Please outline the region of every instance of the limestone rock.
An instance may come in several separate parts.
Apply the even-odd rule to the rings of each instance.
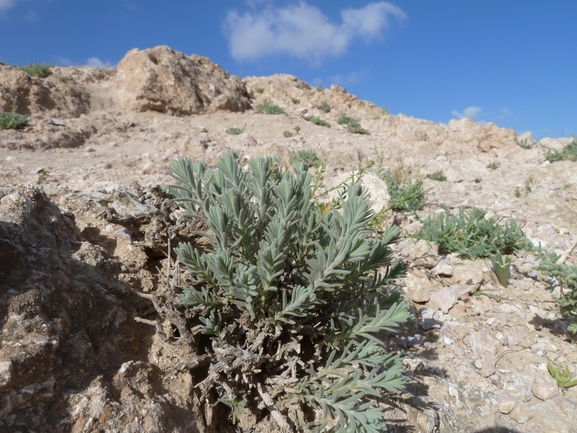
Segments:
[[[128,52],[118,65],[117,84],[123,105],[128,109],[139,112],[153,111],[175,115],[191,115],[219,110],[236,111],[244,111],[250,107],[249,96],[245,86],[239,78],[230,75],[204,57],[196,56],[189,57],[166,46],[161,46],[141,51],[137,49]]]
[[[420,240],[410,249],[408,256],[409,260],[411,260],[415,266],[422,266],[426,268],[432,268],[439,262],[438,251],[438,247],[436,244],[429,242],[425,240]]]

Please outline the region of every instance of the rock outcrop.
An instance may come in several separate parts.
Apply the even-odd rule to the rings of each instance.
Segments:
[[[133,111],[141,112],[150,110],[179,116],[197,114],[219,110],[236,111],[244,111],[250,107],[250,101],[245,86],[239,78],[230,75],[206,58],[198,56],[189,57],[166,46],[160,46],[154,48],[140,51],[136,49],[129,51],[118,65],[117,81],[120,99],[126,108]]]

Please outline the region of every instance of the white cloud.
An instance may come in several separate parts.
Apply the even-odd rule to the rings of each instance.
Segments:
[[[9,9],[13,7],[19,0],[0,0],[0,11]]]
[[[363,74],[355,72],[350,72],[352,73],[344,74],[338,74],[330,78],[332,84],[343,86],[347,84],[354,84],[358,83],[361,78]]]
[[[269,55],[284,54],[318,63],[325,57],[342,55],[355,37],[363,37],[367,42],[382,36],[383,31],[389,27],[389,19],[391,15],[400,20],[407,16],[402,10],[387,2],[371,3],[359,9],[347,9],[341,11],[342,24],[334,23],[316,7],[303,2],[283,8],[268,6],[259,11],[240,14],[235,11],[228,12],[224,26],[224,30],[229,40],[230,52],[237,61],[254,60]],[[260,2],[252,1],[253,6]]]
[[[86,64],[91,67],[98,68],[105,68],[109,67],[109,63],[105,63],[98,58],[96,57],[92,57],[88,59]]]
[[[460,120],[461,119],[468,118],[476,122],[479,115],[482,110],[482,108],[474,106],[469,106],[471,107],[468,107],[461,113],[456,110],[452,110],[452,115],[456,117],[456,118]]]
[[[39,16],[36,12],[32,11],[28,11],[24,16],[24,20],[31,23],[35,22],[39,20]]]

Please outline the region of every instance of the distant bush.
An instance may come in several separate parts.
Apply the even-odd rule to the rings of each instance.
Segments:
[[[29,116],[16,113],[17,107],[17,97],[14,97],[13,104],[11,112],[6,112],[0,113],[0,129],[21,129],[27,126],[29,120]]]
[[[400,169],[394,172],[387,170],[378,172],[379,177],[384,180],[387,186],[389,197],[390,195],[389,206],[389,210],[415,212],[423,208],[426,203],[427,190],[423,188],[422,180],[420,179],[413,181],[408,170]]]
[[[494,161],[490,163],[486,166],[491,170],[495,170],[498,169],[501,165],[499,161]]]
[[[442,205],[443,212],[434,217],[430,217],[424,221],[422,230],[413,235],[419,239],[435,242],[438,246],[441,254],[457,253],[460,257],[473,259],[478,258],[485,258],[498,254],[509,254],[522,250],[529,250],[533,248],[532,244],[526,237],[522,230],[522,225],[518,225],[515,219],[505,222],[499,217],[486,218],[486,211],[478,208],[467,210],[463,206],[459,208],[458,215],[452,214],[447,206]]]
[[[331,106],[325,101],[324,101],[318,105],[317,106],[316,108],[325,113],[329,113],[331,110]]]
[[[562,160],[577,161],[577,137],[574,137],[572,141],[559,150],[552,149],[550,148],[546,148],[545,159],[550,162],[553,162]]]
[[[283,135],[285,138],[289,138],[293,136],[293,133],[290,131],[286,130],[283,133]]]
[[[20,66],[17,68],[26,72],[31,76],[36,76],[42,78],[48,77],[48,76],[52,75],[51,67],[52,69],[55,65],[44,63],[40,63],[36,64],[29,64],[25,66]]]
[[[426,177],[432,180],[433,180],[441,182],[448,180],[443,170],[439,170],[435,172],[430,174],[427,174]]]
[[[327,121],[318,117],[312,117],[310,120],[310,122],[316,125],[321,126],[327,127],[331,127],[330,123]]]
[[[299,100],[301,99],[295,98],[290,99],[292,100],[293,104],[300,104],[301,101]]]
[[[242,134],[245,130],[246,128],[246,124],[242,127],[244,128],[232,127],[227,129],[226,132],[227,133],[233,135],[238,135]]]
[[[348,131],[355,134],[370,134],[366,129],[362,128],[358,120],[345,115],[341,115],[337,120],[337,123],[341,125],[346,125]]]
[[[317,153],[313,150],[302,150],[291,154],[289,159],[290,165],[294,166],[303,161],[308,167],[313,167],[317,168],[321,166],[324,162],[318,157]]]
[[[262,112],[266,114],[272,115],[276,115],[285,114],[285,110],[282,108],[278,106],[271,103],[271,102],[267,100],[260,104],[258,105],[258,109]]]
[[[256,90],[256,94],[257,93],[261,94],[264,93],[264,88],[256,88],[255,92]]]

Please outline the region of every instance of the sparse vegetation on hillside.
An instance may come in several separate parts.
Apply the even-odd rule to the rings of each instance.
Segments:
[[[338,118],[337,123],[341,125],[346,125],[348,131],[354,134],[370,134],[366,129],[362,128],[358,120],[345,115],[343,115]]]
[[[294,134],[290,131],[286,130],[283,132],[283,136],[286,138],[294,137],[293,136]]]
[[[35,76],[37,77],[44,78],[52,75],[51,69],[55,65],[48,63],[39,63],[35,64],[29,64],[25,66],[19,66],[18,68],[26,72],[31,76]]]
[[[267,100],[260,104],[259,104],[257,108],[262,112],[265,114],[274,115],[276,115],[285,114],[285,110],[282,108],[274,104]]]
[[[545,159],[550,162],[553,162],[562,160],[577,161],[577,137],[574,137],[572,141],[567,144],[561,149],[558,150],[549,148],[545,148]]]
[[[0,129],[21,129],[27,126],[29,120],[29,116],[25,115],[21,115],[16,112],[17,108],[17,96],[13,100],[13,104],[11,112],[4,112],[0,113]]]
[[[246,123],[242,128],[234,127],[228,128],[225,132],[231,135],[238,135],[242,134],[245,131],[246,127]]]
[[[310,120],[310,122],[316,125],[326,127],[331,127],[330,123],[327,121],[318,117],[312,117]]]
[[[373,217],[366,194],[359,185],[349,185],[341,198],[341,209],[329,208],[322,213],[312,200],[311,176],[301,162],[293,171],[282,171],[274,158],[250,158],[248,170],[239,165],[239,156],[231,152],[219,160],[217,171],[209,171],[204,163],[184,159],[176,160],[170,173],[180,182],[169,189],[189,214],[207,225],[207,246],[200,250],[189,243],[183,243],[176,250],[179,259],[186,267],[191,277],[190,285],[182,290],[181,299],[195,344],[206,352],[203,363],[190,367],[199,381],[194,389],[207,412],[213,410],[216,401],[230,408],[231,420],[247,412],[257,413],[263,405],[283,431],[326,430],[328,421],[334,423],[332,430],[373,433],[386,430],[386,416],[379,402],[387,399],[387,393],[400,391],[405,383],[400,359],[386,351],[380,332],[394,333],[410,316],[400,294],[390,284],[405,274],[404,265],[393,261],[391,246],[401,234],[394,225],[378,235],[368,225]],[[314,416],[314,410],[323,410],[322,420]],[[387,269],[381,276],[377,269]],[[214,399],[204,399],[210,393]]]
[[[491,170],[495,170],[498,169],[501,165],[502,164],[498,161],[494,161],[490,163],[486,166]]]
[[[424,189],[421,179],[413,180],[410,171],[403,168],[393,171],[380,169],[377,173],[381,179],[385,181],[390,199],[389,204],[389,209],[396,211],[404,211],[415,212],[423,208],[426,203],[426,196],[428,191]]]
[[[531,250],[533,246],[522,231],[522,226],[512,217],[508,222],[496,217],[486,218],[486,211],[478,208],[467,210],[463,206],[459,208],[457,215],[453,214],[446,205],[440,205],[443,211],[434,217],[430,217],[423,221],[423,229],[415,234],[416,238],[434,242],[438,245],[440,254],[458,253],[460,257],[473,259],[487,257],[498,254],[509,254],[522,250]]]
[[[304,162],[308,167],[312,167],[319,168],[324,162],[318,157],[317,153],[313,150],[301,150],[291,154],[289,159],[290,165],[294,166],[302,162]]]
[[[447,178],[443,170],[437,170],[436,172],[432,173],[426,175],[426,177],[432,180],[443,182],[447,180]]]
[[[331,110],[331,106],[325,101],[324,101],[318,105],[317,106],[316,108],[325,113],[329,113]]]

